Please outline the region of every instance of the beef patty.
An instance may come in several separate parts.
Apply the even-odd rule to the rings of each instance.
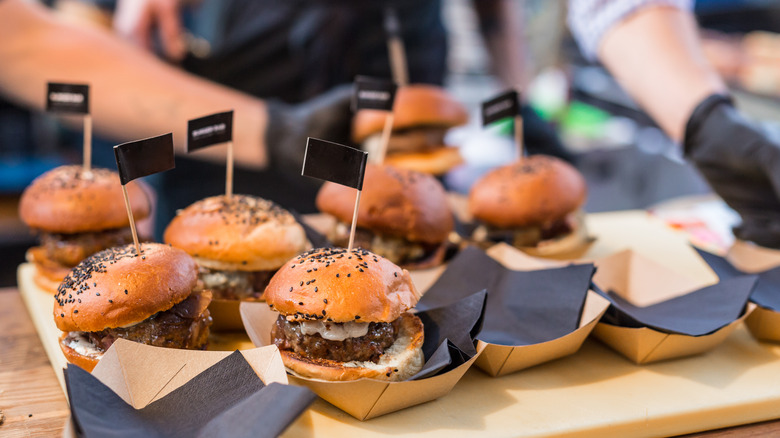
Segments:
[[[401,319],[397,319],[391,323],[381,323],[373,322],[369,323],[368,333],[360,337],[347,338],[342,341],[335,341],[324,339],[320,334],[302,335],[300,322],[289,321],[281,314],[272,329],[272,342],[281,350],[289,350],[307,357],[345,362],[356,361],[367,361],[378,362],[379,358],[395,341]]]

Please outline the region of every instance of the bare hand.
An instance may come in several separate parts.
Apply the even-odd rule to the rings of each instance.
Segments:
[[[180,0],[119,0],[114,17],[114,29],[120,35],[148,50],[152,49],[154,31],[157,32],[164,54],[169,60],[180,61],[186,53],[186,46],[180,12]]]

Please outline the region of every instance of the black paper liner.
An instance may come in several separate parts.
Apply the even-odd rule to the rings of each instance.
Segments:
[[[444,273],[424,295],[416,308],[423,310],[446,305],[475,291],[485,289],[487,294],[484,322],[476,337],[487,343],[511,346],[533,345],[560,338],[578,329],[585,301],[595,268],[592,264],[574,265],[560,268],[531,271],[516,271],[508,269],[476,247],[468,246],[451,261]]]
[[[109,388],[85,370],[70,364],[64,372],[67,390],[69,397],[74,428],[78,436],[89,437],[133,437],[144,438],[167,437],[275,437],[282,433],[317,397],[307,388],[272,383],[266,387],[240,353],[236,351],[162,398],[141,409],[137,409],[126,403]]]
[[[755,288],[749,299],[759,306],[776,312],[780,312],[780,267],[778,267],[755,274],[758,278]],[[746,275],[748,274],[733,266],[727,259],[697,248],[695,248],[700,255],[721,280],[726,280]]]
[[[422,370],[408,380],[417,380],[430,377],[447,372],[469,361],[477,352],[475,346],[476,342],[475,335],[480,329],[483,323],[487,291],[481,290],[447,305],[417,313],[424,325],[425,338],[423,346],[423,353],[426,360]]]
[[[702,336],[710,334],[732,323],[741,317],[746,309],[748,299],[756,281],[756,276],[745,276],[724,281],[650,306],[641,307],[634,305],[613,291],[605,294],[598,291],[609,300],[611,305],[602,319],[603,323],[630,328],[648,327],[661,332],[693,336]]]

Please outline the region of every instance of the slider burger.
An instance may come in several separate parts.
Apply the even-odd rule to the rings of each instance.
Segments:
[[[60,339],[60,347],[68,361],[91,371],[108,348],[119,338],[160,347],[195,349],[205,349],[212,320],[207,307],[211,300],[210,292],[197,288],[197,267],[193,259],[181,250],[157,243],[144,243],[142,247],[143,254],[139,257],[133,244],[110,248],[97,253],[80,262],[66,277],[57,290],[53,313],[57,327],[64,332]]]
[[[557,158],[541,155],[533,155],[506,166],[499,167],[489,172],[472,187],[469,198],[469,208],[472,216],[483,224],[475,230],[474,240],[492,242],[505,242],[533,255],[542,256],[562,255],[582,247],[588,240],[580,209],[586,198],[586,185],[583,177],[573,166]]]
[[[38,234],[41,245],[29,249],[26,258],[36,266],[35,282],[44,289],[54,290],[73,267],[88,256],[103,249],[132,242],[132,237],[118,173],[105,169],[94,168],[87,173],[79,165],[69,165],[53,169],[36,178],[23,192],[19,208],[22,221]],[[128,194],[134,217],[138,220],[148,216],[150,209],[149,202],[140,184],[134,182],[127,185]]]
[[[280,314],[272,329],[271,338],[280,350],[285,366],[302,377],[341,381],[368,378],[395,381],[405,380],[417,373],[425,363],[422,348],[424,337],[421,319],[407,312],[419,301],[420,295],[413,284],[408,272],[380,256],[362,249],[354,249],[350,252],[342,249],[314,249],[287,262],[274,276],[265,291],[266,302]]]
[[[468,123],[468,114],[465,108],[441,88],[433,85],[416,84],[399,88],[396,94],[393,108],[394,120],[384,163],[440,176],[464,161],[457,148],[445,146],[444,138],[448,128]],[[363,150],[373,152],[379,149],[387,111],[363,109],[357,112],[353,121],[352,137],[355,142],[363,144]]]
[[[278,268],[291,258],[310,248],[304,229],[295,219],[292,214],[270,201],[246,195],[233,195],[229,198],[223,195],[203,199],[178,212],[164,233],[164,242],[183,250],[192,256],[199,266],[199,276],[205,288],[211,290],[215,299],[234,300],[258,300],[269,281]]]
[[[367,249],[407,269],[421,269],[441,264],[445,254],[449,234],[454,230],[454,220],[443,186],[431,175],[396,167],[369,164],[366,168],[358,215],[354,246]],[[346,247],[348,242],[355,198],[354,189],[326,181],[317,195],[316,204],[319,210],[335,217],[339,221],[329,237],[336,245]]]

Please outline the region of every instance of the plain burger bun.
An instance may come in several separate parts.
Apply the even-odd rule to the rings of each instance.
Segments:
[[[223,195],[203,199],[180,211],[168,226],[164,234],[164,242],[182,249],[195,258],[198,264],[210,269],[240,271],[259,271],[276,269],[287,261],[310,247],[304,229],[295,219],[292,214],[270,201],[260,198],[244,195],[233,195],[229,198]]]
[[[87,174],[79,164],[58,167],[43,174],[34,180],[23,192],[19,205],[20,217],[29,227],[46,232],[71,234],[127,227],[129,223],[118,173],[105,169],[94,168]],[[144,191],[139,183],[133,181],[126,186],[135,220],[139,220],[149,216],[150,204]]]
[[[282,266],[272,278],[264,293],[266,303],[283,315],[291,315],[302,320],[326,320],[336,322],[391,322],[416,305],[420,295],[413,283],[408,272],[382,257],[362,249],[353,249],[349,254],[345,248],[331,249],[319,248],[297,256]]]
[[[403,238],[413,242],[438,243],[445,241],[454,227],[454,219],[443,186],[433,177],[423,173],[386,166],[368,164],[366,170],[358,215],[357,226],[367,229],[379,234]],[[316,204],[319,210],[335,217],[342,222],[350,223],[352,219],[355,197],[354,189],[326,181],[317,195]]]
[[[463,105],[456,101],[442,88],[434,85],[420,84],[414,84],[398,88],[396,93],[393,110],[394,119],[392,127],[393,131],[417,127],[451,127],[466,124],[468,120],[468,113]],[[353,121],[352,139],[357,143],[361,143],[368,137],[383,130],[387,115],[387,111],[364,109],[357,112]]]
[[[463,164],[464,160],[458,148],[446,146],[422,152],[408,152],[389,154],[385,157],[384,163],[394,166],[433,175],[441,175],[445,174],[455,167]]]
[[[581,207],[586,197],[586,185],[583,177],[572,165],[551,156],[535,155],[520,160],[512,164],[494,169],[488,173],[473,186],[469,198],[469,208],[473,217],[489,225],[500,228],[515,228],[541,224],[560,220]]]
[[[133,244],[107,249],[94,254],[77,265],[61,283],[56,294],[53,313],[57,327],[64,332],[77,331],[92,332],[131,325],[142,321],[154,314],[169,309],[189,296],[197,281],[198,270],[194,260],[183,251],[163,244],[143,243],[142,248],[143,254],[139,257]]]
[[[422,350],[424,339],[424,327],[419,318],[408,313],[400,315],[401,321],[397,337],[394,343],[381,355],[378,363],[367,361],[339,362],[334,360],[309,358],[288,350],[281,350],[282,359],[286,367],[300,376],[331,381],[342,381],[366,378],[394,381],[403,381],[415,375],[424,366],[424,356]]]

